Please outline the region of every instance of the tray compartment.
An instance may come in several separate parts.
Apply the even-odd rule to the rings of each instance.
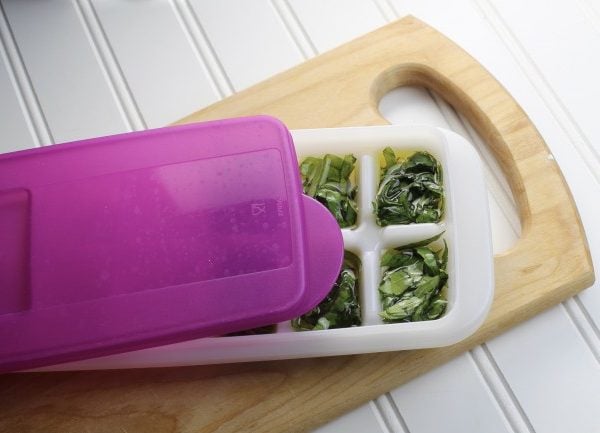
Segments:
[[[424,149],[416,148],[411,149],[410,147],[407,148],[387,146],[393,150],[396,162],[401,164],[418,152],[422,152],[424,151],[434,158],[436,163],[440,165],[440,183],[443,190],[442,194],[441,213],[440,218],[435,221],[425,222],[411,222],[401,223],[377,224],[383,227],[398,225],[426,224],[429,223],[438,224],[444,222],[445,212],[445,208],[444,204],[445,198],[444,170],[440,156],[435,154],[437,152],[432,152]],[[387,164],[384,155],[384,149],[380,149],[377,155],[377,159],[379,167],[376,173],[376,191],[373,200],[373,204],[380,197],[379,190],[385,175],[384,171]],[[374,207],[373,208],[373,212],[375,212]]]
[[[441,252],[445,248],[451,249],[442,235],[441,237],[421,246],[430,248],[436,255],[436,261],[437,259],[437,254]],[[446,303],[444,311],[441,316],[435,319],[429,319],[432,320],[439,320],[445,315],[448,310],[448,296],[449,286],[450,274],[439,292]],[[391,246],[390,248],[386,248],[381,251],[381,260],[380,265],[381,277],[379,283],[381,286],[385,273],[383,270],[383,258],[386,253],[387,252],[394,249],[402,250],[407,249],[406,247],[407,243],[396,246]],[[425,321],[430,321],[427,319],[419,320],[397,321],[386,321],[382,319],[382,323],[390,324],[414,322]],[[384,295],[378,290],[380,302],[380,312],[383,312],[387,308],[384,308]],[[408,293],[412,291],[407,287],[406,292]],[[450,254],[448,254],[448,262],[450,259]],[[448,271],[448,266],[446,266],[446,271]],[[427,237],[423,240],[426,241]]]
[[[327,330],[331,329],[350,328],[362,325],[362,307],[360,288],[362,284],[361,280],[362,270],[361,259],[355,254],[347,250],[345,252],[343,267],[339,274],[338,279],[347,268],[354,273],[355,278],[352,290],[355,297],[350,301],[356,304],[356,308],[353,307],[349,320],[353,323],[341,325],[341,324],[330,323]],[[342,289],[347,290],[347,287],[338,286],[337,280],[329,294],[333,293],[333,298],[326,297],[318,306],[321,311],[313,313],[314,309],[301,316],[290,321],[293,330],[303,332],[319,330],[315,328],[322,318],[328,319],[328,313],[333,309],[339,310],[338,300]],[[334,312],[333,317],[329,317],[330,320],[337,316]],[[337,311],[338,315],[342,315],[342,311]],[[347,310],[347,305],[345,305],[343,310]],[[314,321],[318,316],[318,321]],[[311,325],[313,329],[308,329]],[[335,292],[337,286],[338,291]],[[357,319],[358,323],[354,323]]]
[[[330,152],[326,152],[321,154],[316,154],[306,155],[299,159],[299,166],[303,183],[303,189],[305,194],[316,199],[329,209],[336,219],[341,228],[353,229],[360,223],[361,213],[359,210],[359,193],[357,189],[359,174],[360,172],[358,168],[360,163],[353,154],[347,153],[342,154]],[[347,209],[344,215],[337,215],[330,209],[326,199],[322,196],[318,194],[324,190],[321,187],[325,184],[332,182],[337,183],[337,180],[327,180],[331,178],[335,179],[336,171],[339,171],[339,182],[348,181],[349,185],[344,192],[346,196],[345,203],[356,211],[354,222],[350,221],[350,213]],[[347,176],[342,176],[342,169],[347,167],[347,157],[354,158],[353,168]],[[341,166],[336,167],[337,163],[341,160]],[[306,177],[309,181],[305,186],[304,183]],[[315,185],[323,181],[322,185]],[[341,204],[341,199],[336,201]]]

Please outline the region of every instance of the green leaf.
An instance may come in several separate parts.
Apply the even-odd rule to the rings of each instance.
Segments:
[[[428,152],[416,152],[403,161],[399,160],[392,149],[388,147],[384,149],[383,154],[385,165],[382,169],[381,178],[373,208],[376,215],[377,224],[382,225],[439,222],[443,215],[443,193],[441,165]]]
[[[430,244],[434,242],[440,238],[445,232],[442,232],[430,238],[420,241],[400,246],[401,250],[407,250],[425,246]]]
[[[330,325],[330,324],[329,320],[325,317],[320,317],[317,322],[318,323],[314,326],[313,330],[324,330],[329,329]]]
[[[414,295],[422,299],[428,299],[432,297],[436,292],[438,288],[440,280],[440,277],[436,275],[437,276],[424,276],[420,279],[418,284],[414,292]]]
[[[434,320],[442,316],[446,309],[448,302],[442,298],[438,294],[430,303],[429,308],[426,313],[426,318],[423,320]]]
[[[327,154],[323,158],[307,157],[300,163],[300,171],[304,193],[314,198],[327,207],[336,219],[341,228],[350,227],[356,224],[357,215],[356,194],[356,187],[352,185],[350,178],[355,166],[356,158],[350,154],[346,155],[342,158],[335,155]]]
[[[386,147],[383,151],[383,155],[386,162],[386,169],[390,168],[396,164],[396,159],[395,154],[392,148],[388,147]]]
[[[416,152],[412,155],[403,163],[404,169],[408,172],[414,172],[429,171],[433,172],[438,164],[434,157],[428,153],[420,151],[422,152]]]
[[[357,326],[361,324],[360,306],[358,296],[358,270],[360,266],[358,258],[353,253],[346,252],[342,268],[334,285],[328,295],[315,308],[301,316],[291,321],[292,327],[296,330],[321,330]]]
[[[423,260],[426,270],[429,275],[435,275],[439,272],[438,267],[438,263],[435,255],[431,249],[424,247],[418,247],[414,249],[417,253]]]
[[[340,169],[340,178],[343,179],[348,179],[354,169],[354,164],[355,166],[356,159],[353,155],[350,154],[346,155],[345,154],[342,165]]]
[[[382,268],[383,274],[379,289],[382,307],[381,318],[386,322],[403,322],[429,320],[437,319],[443,315],[447,303],[442,291],[446,285],[448,277],[446,272],[448,249],[444,240],[444,248],[434,251],[431,247],[431,243],[439,238],[439,235],[433,238],[406,246],[386,251],[382,258]]]
[[[384,254],[381,261],[382,266],[387,267],[393,267],[395,268],[408,265],[415,262],[416,260],[413,255],[410,251],[404,252],[397,250],[387,250]]]
[[[398,301],[398,302],[379,313],[380,317],[384,320],[389,321],[406,321],[411,317],[413,313],[416,309],[423,301],[420,297],[413,296],[412,297]]]
[[[411,286],[413,279],[410,274],[407,273],[400,269],[398,269],[393,272],[387,273],[384,277],[383,282],[379,289],[380,292],[386,294],[399,296]]]

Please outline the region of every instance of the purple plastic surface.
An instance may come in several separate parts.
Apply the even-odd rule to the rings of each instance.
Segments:
[[[308,311],[324,297],[334,283],[343,258],[343,242],[335,219],[317,202],[303,195],[293,143],[285,126],[273,118],[261,116],[181,126],[131,133],[0,155],[0,371],[28,368],[131,350],[256,327],[287,320]]]
[[[308,274],[308,285],[309,289],[300,304],[296,306],[296,311],[300,311],[299,315],[295,313],[291,318],[299,316],[317,306],[331,290],[339,274],[343,259],[343,238],[338,224],[334,217],[316,200],[307,196],[303,196],[306,227]],[[324,209],[331,218],[323,217]]]

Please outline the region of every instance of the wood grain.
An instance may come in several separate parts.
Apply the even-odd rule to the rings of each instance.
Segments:
[[[185,122],[261,113],[275,115],[292,128],[385,124],[377,109],[379,98],[395,86],[418,85],[433,89],[466,116],[489,145],[509,180],[521,214],[522,236],[514,248],[496,257],[496,294],[491,313],[481,329],[470,338],[446,348],[367,355],[228,365],[130,371],[20,374],[0,377],[0,431],[90,432],[139,431],[250,432],[307,431],[423,373],[578,292],[593,283],[594,275],[585,237],[568,188],[545,143],[524,112],[500,84],[471,57],[438,32],[412,17],[408,16],[181,120]]]

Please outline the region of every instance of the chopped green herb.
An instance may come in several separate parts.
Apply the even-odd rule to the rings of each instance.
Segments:
[[[302,178],[304,193],[316,199],[329,209],[336,219],[340,227],[345,228],[355,225],[357,216],[356,193],[356,188],[350,180],[350,176],[354,169],[356,158],[350,154],[346,155],[342,158],[334,155],[327,154],[323,158],[309,157],[303,160],[300,166],[300,170]]]
[[[386,251],[381,260],[383,275],[379,289],[383,311],[379,313],[381,318],[387,323],[433,320],[442,316],[445,311],[447,303],[443,291],[448,281],[447,267],[448,249],[444,240],[444,249],[435,251],[428,245],[439,238],[441,234],[431,239]]]
[[[401,162],[392,149],[388,147],[383,152],[385,164],[381,172],[381,179],[376,197],[373,205],[378,225],[421,223],[439,222],[443,213],[443,197],[442,174],[441,166],[433,156],[426,152],[416,152]]]
[[[320,304],[306,314],[292,320],[292,327],[296,330],[323,330],[333,328],[340,328],[358,326],[361,324],[360,308],[358,298],[358,258],[347,251],[341,271],[331,291]]]

